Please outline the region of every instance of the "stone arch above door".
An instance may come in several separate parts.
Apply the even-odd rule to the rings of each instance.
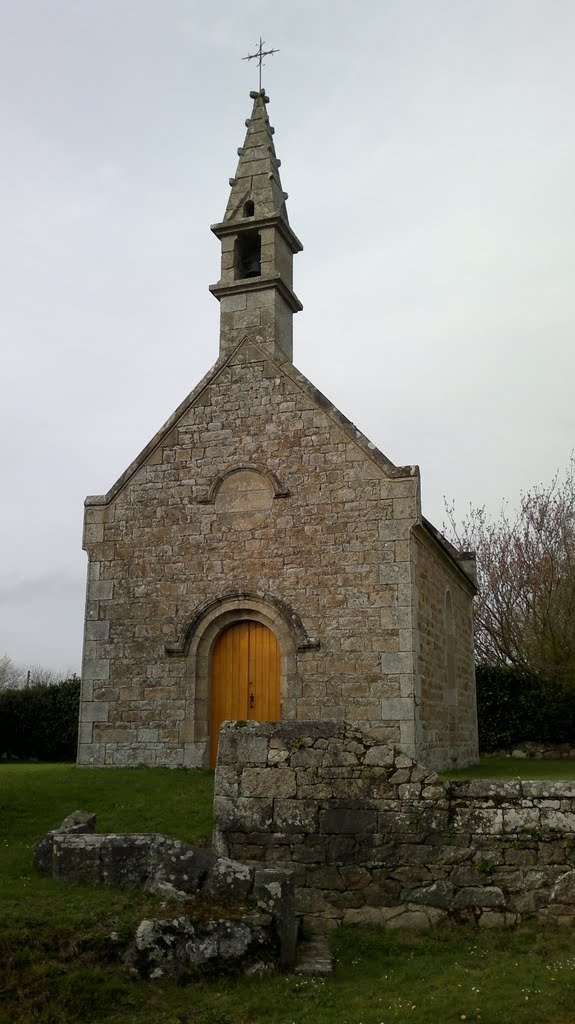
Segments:
[[[297,652],[318,649],[320,641],[309,636],[296,612],[284,602],[270,595],[235,591],[206,602],[199,606],[183,628],[178,638],[165,643],[166,655],[186,660],[185,676],[187,693],[185,719],[181,727],[182,741],[187,748],[186,764],[209,766],[209,742],[211,653],[216,639],[227,626],[242,621],[260,622],[271,630],[277,638],[280,650],[280,694],[282,717],[291,717],[290,682],[297,677]]]
[[[295,648],[300,651],[317,649],[320,645],[319,640],[309,635],[298,613],[287,603],[271,594],[263,592],[256,593],[242,590],[227,590],[218,597],[209,599],[198,606],[184,624],[177,637],[169,639],[165,644],[166,654],[173,656],[188,656],[192,646],[214,620],[231,613],[235,614],[247,608],[266,616],[281,629],[287,628],[292,635]]]

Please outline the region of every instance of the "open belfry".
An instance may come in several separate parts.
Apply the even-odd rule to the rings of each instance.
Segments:
[[[219,359],[105,496],[86,498],[84,539],[88,570],[78,761],[82,765],[130,765],[207,766],[215,764],[220,724],[225,720],[288,721],[347,720],[437,769],[478,759],[471,601],[475,592],[473,557],[458,553],[421,515],[418,467],[396,467],[297,370],[292,361],[293,314],[303,309],[293,289],[293,258],[303,247],[290,226],[264,91],[252,92],[253,106],[223,220],[211,227],[221,244],[221,277],[210,289],[221,305]]]

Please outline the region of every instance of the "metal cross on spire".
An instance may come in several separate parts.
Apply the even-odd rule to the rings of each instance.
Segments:
[[[246,60],[257,59],[259,68],[259,90],[261,93],[262,87],[262,81],[261,83],[263,58],[268,55],[272,55],[280,50],[271,48],[268,52],[263,50],[264,41],[260,37],[258,50],[253,54],[248,55],[242,58],[242,60]]]

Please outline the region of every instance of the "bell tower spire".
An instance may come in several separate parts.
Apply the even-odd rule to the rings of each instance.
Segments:
[[[230,179],[231,192],[222,222],[212,225],[211,229],[221,242],[221,278],[209,289],[220,302],[220,354],[228,353],[248,335],[276,358],[292,360],[293,350],[292,315],[303,308],[293,290],[293,255],[302,250],[303,246],[289,225],[286,204],[287,194],[283,191],[279,172],[280,162],[276,157],[273,139],[274,130],[270,125],[266,109],[269,97],[262,90],[249,93],[254,102],[251,116],[246,122],[247,129],[244,145],[238,149],[239,160],[235,176]]]

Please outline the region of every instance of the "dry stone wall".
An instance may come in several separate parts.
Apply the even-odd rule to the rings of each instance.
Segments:
[[[527,917],[546,923],[571,923],[575,918],[575,782],[444,782],[399,749],[373,739],[355,727],[336,722],[282,724],[226,723],[222,729],[215,786],[215,847],[218,852],[252,864],[262,864],[291,870],[296,888],[296,910],[317,928],[343,923],[369,922],[394,927],[424,927],[449,918],[459,922],[474,921],[483,927],[515,923]]]

